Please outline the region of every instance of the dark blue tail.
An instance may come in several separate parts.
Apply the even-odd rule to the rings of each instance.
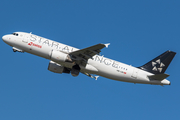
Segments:
[[[149,62],[144,65],[140,67],[137,67],[143,70],[147,71],[154,74],[161,74],[165,72],[171,62],[174,57],[176,53],[172,51],[167,51],[165,52]]]

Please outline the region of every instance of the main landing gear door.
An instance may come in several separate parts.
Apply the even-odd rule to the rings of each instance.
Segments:
[[[139,70],[138,68],[134,68],[133,72],[131,76],[133,78],[137,79]]]

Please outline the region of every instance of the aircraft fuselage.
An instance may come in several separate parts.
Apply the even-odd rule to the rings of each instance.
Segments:
[[[91,59],[88,59],[86,67],[81,65],[80,64],[81,72],[87,72],[87,73],[99,75],[107,78],[115,80],[120,81],[135,83],[151,84],[158,85],[170,85],[169,81],[165,79],[160,81],[158,80],[153,80],[148,78],[147,76],[155,75],[151,73],[135,67],[110,59],[103,56],[98,55],[94,55]],[[30,53],[39,56],[53,61],[64,66],[64,67],[71,68],[74,64],[71,62],[63,62],[52,58],[52,53],[54,50],[67,54],[79,50],[79,49],[60,43],[29,33],[21,32],[15,32],[19,35],[13,35],[11,34],[3,36],[3,41],[9,45],[13,47],[13,49],[18,51]]]

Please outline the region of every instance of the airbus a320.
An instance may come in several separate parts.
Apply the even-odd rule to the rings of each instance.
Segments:
[[[160,55],[149,62],[139,67],[134,67],[105,57],[100,55],[101,50],[105,47],[108,47],[109,44],[99,44],[88,47],[83,49],[79,49],[57,42],[35,35],[31,33],[21,32],[14,32],[14,33],[2,36],[2,39],[5,43],[11,46],[14,52],[25,52],[33,54],[50,60],[48,70],[55,73],[66,73],[76,77],[81,73],[95,79],[99,77],[95,75],[97,75],[114,80],[133,83],[149,84],[156,85],[170,85],[170,81],[166,79],[169,75],[165,73],[166,70],[174,57],[176,53],[169,50]]]

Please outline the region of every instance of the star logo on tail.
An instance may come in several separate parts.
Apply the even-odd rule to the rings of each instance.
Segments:
[[[151,70],[155,71],[159,71],[161,73],[163,69],[164,66],[165,68],[165,66],[161,61],[159,58],[158,60],[157,60],[154,62],[152,62],[153,69]]]

